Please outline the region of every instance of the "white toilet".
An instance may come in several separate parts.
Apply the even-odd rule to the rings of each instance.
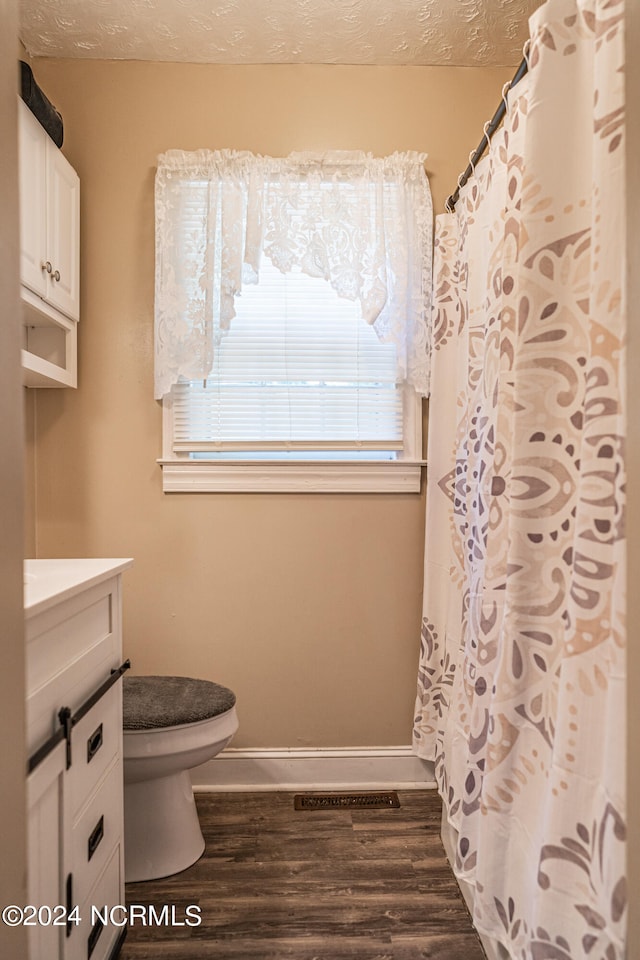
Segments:
[[[227,688],[208,681],[181,677],[125,676],[123,690],[124,797],[125,843],[125,881],[132,882],[165,877],[186,869],[202,855],[205,845],[197,814],[189,772],[191,768],[212,759],[229,743],[238,727],[234,693]]]

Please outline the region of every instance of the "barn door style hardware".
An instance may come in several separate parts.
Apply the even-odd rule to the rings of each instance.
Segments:
[[[72,729],[113,686],[131,666],[130,660],[126,659],[119,667],[112,670],[109,676],[78,709],[74,714],[68,706],[62,707],[58,712],[59,727],[56,731],[29,759],[27,765],[27,774],[31,773],[39,766],[61,741],[66,741],[66,768],[69,769],[72,763],[71,736]],[[93,753],[97,752],[101,743],[101,725],[89,739],[87,747],[88,751],[93,747]]]

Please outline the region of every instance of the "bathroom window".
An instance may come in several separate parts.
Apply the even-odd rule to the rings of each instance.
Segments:
[[[247,165],[225,164],[226,154],[197,155],[198,170],[188,166],[194,155],[171,155],[181,163],[170,168],[160,190],[156,179],[156,370],[157,396],[163,399],[163,487],[165,491],[419,491],[421,468],[421,396],[425,393],[407,374],[407,345],[398,334],[393,283],[412,289],[413,301],[402,301],[409,320],[425,319],[426,306],[416,307],[416,296],[426,289],[423,263],[403,275],[386,251],[395,230],[379,228],[371,211],[398,220],[400,186],[393,177],[354,186],[339,165],[339,174],[295,169],[270,166],[261,178],[260,159],[241,154]],[[420,366],[427,345],[426,326],[416,355]],[[427,229],[420,231],[421,255],[425,254]],[[217,158],[204,177],[202,163]]]

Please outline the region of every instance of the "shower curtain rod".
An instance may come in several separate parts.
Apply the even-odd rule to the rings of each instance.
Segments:
[[[448,197],[445,203],[445,209],[452,213],[459,198],[460,191],[474,173],[476,165],[488,147],[490,139],[500,125],[506,112],[506,94],[528,73],[528,44],[527,42],[523,58],[512,80],[503,90],[502,99],[491,120],[485,126],[485,130],[482,138],[474,153],[470,156],[469,163],[464,172],[458,179],[458,184],[453,194]]]

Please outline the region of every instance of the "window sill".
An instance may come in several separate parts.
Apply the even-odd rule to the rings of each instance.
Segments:
[[[159,460],[163,474],[163,489],[164,493],[247,492],[285,493],[290,492],[317,493],[420,493],[422,469],[426,461],[299,462],[271,462],[233,461],[217,462],[205,461]]]

